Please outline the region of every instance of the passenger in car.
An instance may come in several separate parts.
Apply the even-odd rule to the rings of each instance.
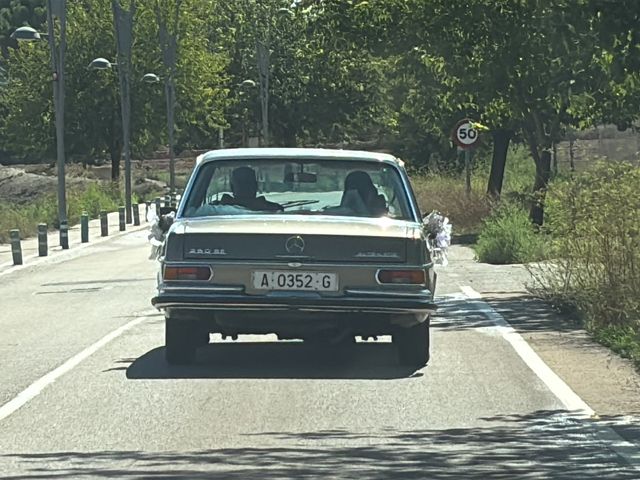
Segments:
[[[357,214],[376,217],[383,216],[388,213],[388,208],[384,196],[379,194],[368,173],[361,171],[353,171],[348,174],[345,180],[343,198],[342,196],[341,206],[352,208]]]
[[[257,196],[257,181],[255,171],[249,167],[245,166],[234,169],[231,175],[231,188],[233,195],[224,194],[218,204],[227,205],[235,205],[244,207],[251,210],[260,211],[283,211],[284,209],[280,204],[268,201],[264,196]]]

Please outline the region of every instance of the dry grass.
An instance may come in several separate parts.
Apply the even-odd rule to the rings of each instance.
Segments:
[[[427,213],[436,210],[448,216],[453,226],[455,233],[462,234],[478,233],[483,220],[490,212],[491,206],[485,194],[486,186],[477,181],[472,182],[472,191],[470,196],[465,195],[465,184],[463,178],[432,175],[414,175],[411,180],[422,212]]]

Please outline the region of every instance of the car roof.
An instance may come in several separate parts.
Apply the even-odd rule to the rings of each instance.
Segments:
[[[237,148],[233,149],[225,149],[213,150],[200,155],[197,159],[197,164],[220,160],[249,159],[253,160],[270,159],[285,159],[289,158],[293,159],[297,158],[331,160],[347,160],[381,162],[401,166],[405,165],[402,161],[390,154],[366,151],[335,149],[309,148]]]

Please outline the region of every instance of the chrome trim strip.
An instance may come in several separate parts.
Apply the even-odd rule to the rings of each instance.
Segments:
[[[166,303],[158,302],[157,309],[176,307],[185,309],[200,310],[227,310],[231,309],[250,310],[280,310],[293,311],[316,312],[349,313],[357,312],[378,313],[422,313],[435,312],[436,308],[424,308],[414,309],[398,307],[368,307],[364,306],[352,307],[305,307],[303,306],[297,307],[281,304],[250,304],[238,303],[221,305],[217,304],[204,304],[200,303],[194,304],[175,302],[170,302]]]
[[[219,293],[244,293],[244,287],[218,287],[209,285],[205,286],[166,286],[163,283],[158,289],[164,292],[180,292],[184,291],[189,292],[196,292]]]
[[[430,290],[423,290],[419,292],[414,293],[408,292],[399,292],[370,290],[347,289],[344,294],[353,295],[359,295],[381,297],[398,297],[396,298],[408,297],[412,298],[414,297],[418,298],[420,297],[431,296],[432,294]]]

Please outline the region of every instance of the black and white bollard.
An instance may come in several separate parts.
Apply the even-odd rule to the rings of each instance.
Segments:
[[[103,237],[109,236],[108,235],[108,219],[107,212],[103,210],[103,211],[100,212],[101,235]]]
[[[126,230],[126,225],[125,208],[124,206],[120,206],[118,211],[119,213],[119,231],[121,231],[121,232]]]
[[[133,222],[134,226],[139,226],[140,224],[139,204],[135,204],[132,206],[133,210]]]
[[[60,245],[64,250],[69,249],[69,235],[68,222],[64,221],[60,223]]]
[[[84,212],[83,212],[81,216],[81,243],[88,243],[89,241],[89,217],[88,213]]]
[[[10,237],[13,262],[14,265],[22,265],[23,263],[20,234],[19,230],[15,229],[10,231]]]
[[[48,239],[47,232],[48,228],[46,223],[42,223],[38,225],[38,253],[40,257],[48,256]]]

